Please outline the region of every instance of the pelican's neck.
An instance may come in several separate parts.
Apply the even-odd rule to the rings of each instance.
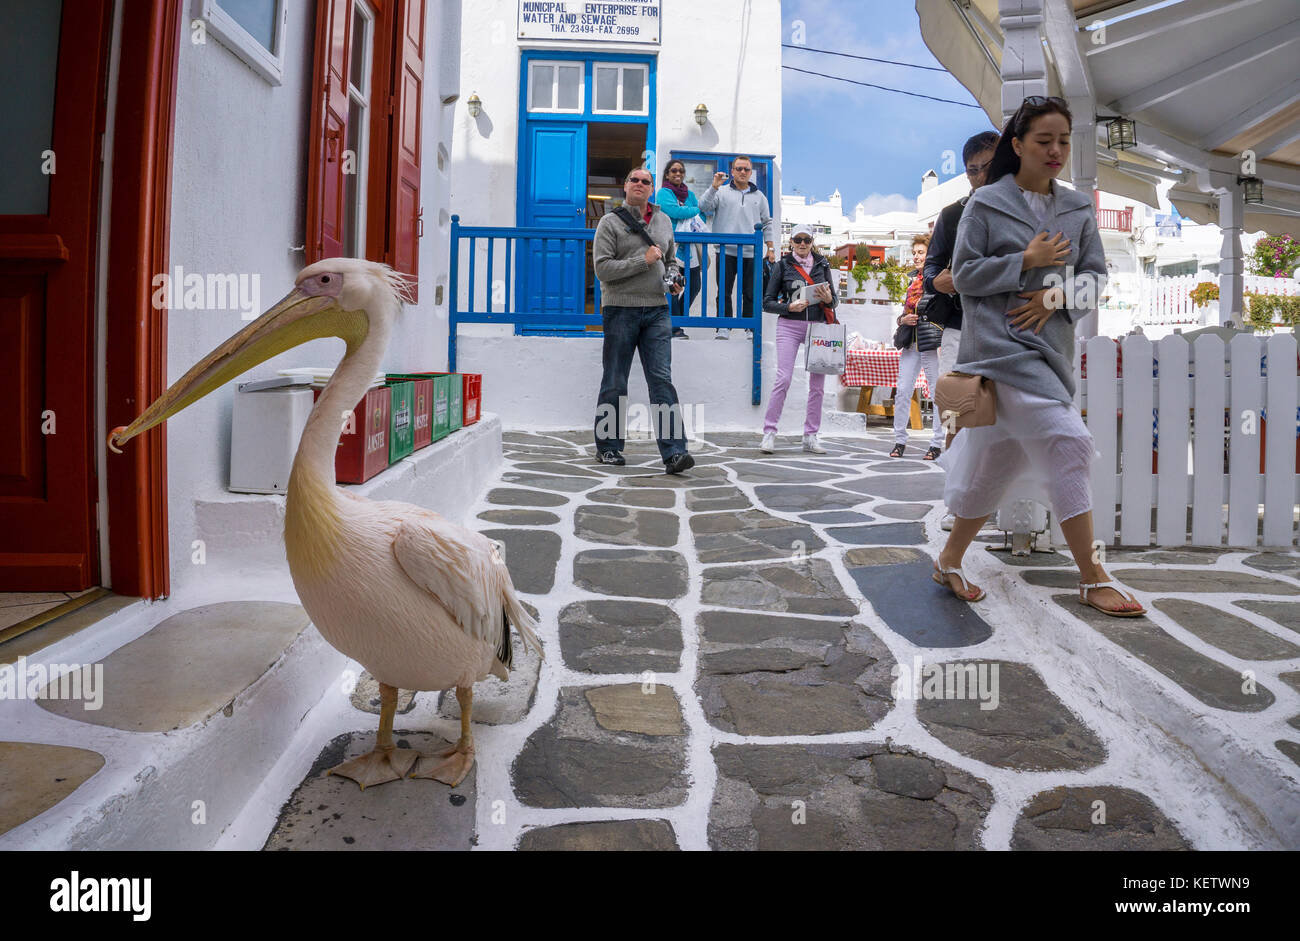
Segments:
[[[336,452],[345,422],[356,433],[361,434],[364,415],[349,415],[358,405],[369,388],[378,369],[387,345],[387,337],[381,329],[370,329],[359,342],[349,342],[347,352],[322,391],[306,423],[295,459],[290,485],[291,502],[295,477],[301,485],[310,481],[333,491]]]

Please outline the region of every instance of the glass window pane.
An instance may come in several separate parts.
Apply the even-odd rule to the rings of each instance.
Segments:
[[[623,70],[623,97],[622,110],[635,113],[639,113],[645,110],[645,72],[639,68],[631,68]]]
[[[366,34],[367,22],[359,7],[353,7],[352,40],[350,54],[350,83],[358,89],[364,90],[365,86],[363,78],[366,43]]]
[[[218,0],[218,5],[247,32],[269,52],[273,51],[273,47],[276,27],[276,0]]]
[[[595,70],[595,110],[602,111],[613,111],[617,109],[617,100],[618,68],[598,67]]]
[[[51,148],[62,2],[34,3],[4,2],[0,4],[0,84],[7,100],[4,105],[4,131],[0,137],[0,214],[47,214],[50,176],[42,172],[43,153]]]
[[[582,66],[562,66],[557,69],[559,73],[557,109],[578,111],[582,109],[581,95],[582,77]]]
[[[345,204],[344,238],[343,243],[345,255],[349,257],[362,257],[364,253],[364,234],[360,230],[362,216],[360,202],[364,193],[364,181],[361,177],[363,136],[366,108],[354,99],[350,99],[347,130],[347,149],[353,155],[351,162],[345,162],[344,170],[352,169],[356,172],[344,172]]]
[[[529,100],[529,106],[531,110],[552,108],[553,104],[554,84],[554,70],[552,66],[533,64],[530,71],[531,84]]]
[[[717,164],[715,160],[683,160],[686,171],[685,178],[685,184],[690,192],[694,193],[698,198],[702,197],[709,186],[717,169]]]

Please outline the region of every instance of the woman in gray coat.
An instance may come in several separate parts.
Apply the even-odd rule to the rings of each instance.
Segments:
[[[1051,505],[1081,574],[1080,601],[1112,616],[1137,617],[1146,612],[1136,600],[1117,591],[1093,554],[1090,470],[1095,451],[1091,437],[1073,403],[1074,323],[1096,308],[1107,270],[1092,203],[1086,196],[1054,182],[1069,156],[1072,117],[1064,100],[1034,96],[1026,99],[1004,129],[988,172],[988,183],[972,196],[960,221],[952,262],[952,277],[963,303],[963,331],[955,370],[992,378],[998,398],[995,425],[961,430],[940,462],[947,472],[944,500],[956,518],[933,577],[963,600],[979,601],[986,593],[966,580],[960,566],[966,549],[1008,491]]]

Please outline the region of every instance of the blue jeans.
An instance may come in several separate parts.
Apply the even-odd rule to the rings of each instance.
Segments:
[[[676,391],[671,381],[671,347],[672,331],[667,304],[654,307],[603,306],[603,372],[597,407],[594,435],[598,452],[622,451],[624,447],[623,433],[627,418],[627,385],[634,351],[638,352],[646,379],[651,401],[651,424],[655,431],[661,457],[665,462],[672,456],[686,451],[685,431]]]

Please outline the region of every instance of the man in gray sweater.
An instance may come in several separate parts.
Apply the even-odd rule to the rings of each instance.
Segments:
[[[693,457],[687,453],[684,427],[677,395],[671,380],[671,321],[664,293],[681,294],[683,285],[670,218],[649,201],[654,185],[652,173],[639,165],[629,172],[624,183],[625,206],[602,217],[594,235],[593,264],[601,288],[603,332],[603,375],[599,392],[594,433],[598,459],[602,464],[624,465],[623,447],[627,415],[627,384],[634,350],[639,352],[651,400],[651,420],[667,474],[679,474],[695,464]]]
[[[700,211],[712,216],[712,231],[716,234],[735,234],[751,236],[757,224],[763,225],[767,261],[775,262],[775,224],[771,217],[767,198],[752,181],[753,163],[748,156],[737,156],[731,162],[731,182],[723,188],[728,176],[721,172],[716,173],[711,185],[699,200]],[[734,283],[738,269],[742,280],[742,316],[749,316],[753,310],[754,250],[750,247],[732,246],[717,253],[718,282],[725,297],[725,312],[720,316],[733,317]],[[714,336],[718,339],[726,339],[730,332],[719,329]]]

